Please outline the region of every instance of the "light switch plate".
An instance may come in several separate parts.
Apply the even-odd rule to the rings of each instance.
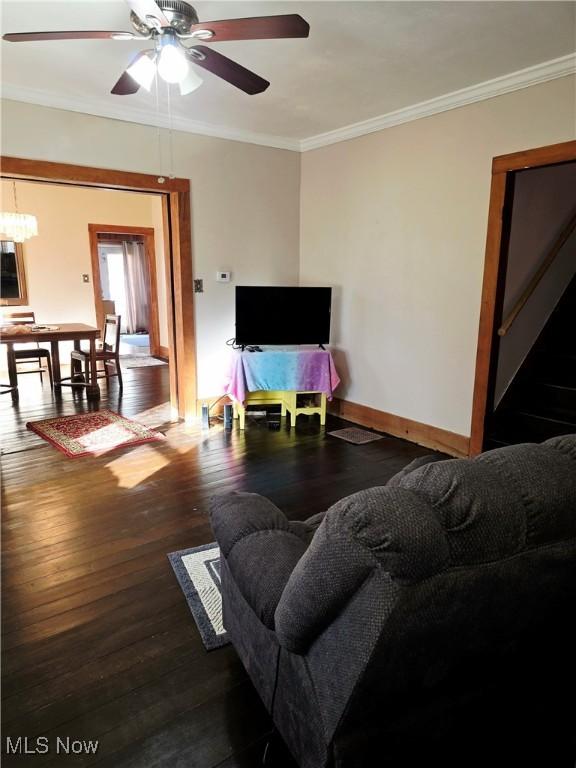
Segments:
[[[229,271],[218,271],[216,274],[216,280],[219,282],[230,282],[231,278],[231,272]]]
[[[89,283],[90,281],[89,274],[85,273],[83,273],[82,276],[82,281],[85,283]]]
[[[195,293],[199,293],[203,292],[203,279],[194,279],[194,291]]]

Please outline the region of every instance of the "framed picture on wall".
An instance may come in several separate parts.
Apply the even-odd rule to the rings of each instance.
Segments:
[[[0,240],[0,306],[22,306],[27,305],[28,301],[25,272],[23,249],[22,244],[9,240]]]

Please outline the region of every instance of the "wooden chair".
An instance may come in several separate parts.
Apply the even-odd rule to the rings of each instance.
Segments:
[[[12,351],[8,350],[8,354],[12,354],[15,364],[17,375],[32,373],[39,373],[41,382],[43,384],[43,373],[48,372],[51,389],[53,386],[53,377],[51,355],[49,350],[41,347],[37,341],[35,346],[31,343],[24,343],[18,347],[14,346]],[[2,322],[8,325],[36,325],[35,312],[30,310],[2,314]],[[23,364],[36,363],[37,367],[31,368],[18,368],[18,363]],[[42,366],[42,360],[46,360],[46,365]]]
[[[102,346],[96,350],[96,360],[103,363],[104,367],[98,371],[98,378],[106,378],[108,383],[111,376],[117,376],[120,390],[124,389],[119,358],[120,346],[121,316],[110,314],[105,316]],[[73,381],[83,375],[86,382],[90,380],[90,352],[80,349],[74,349],[71,354],[71,377]]]

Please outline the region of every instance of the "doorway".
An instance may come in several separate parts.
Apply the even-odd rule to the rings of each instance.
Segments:
[[[493,158],[484,271],[478,339],[469,455],[477,455],[483,451],[487,415],[494,400],[500,336],[510,320],[504,317],[505,283],[507,264],[507,256],[510,236],[515,179],[517,173],[529,169],[568,163],[576,161],[576,140]]]
[[[121,355],[139,357],[147,355],[166,359],[169,351],[160,345],[159,310],[154,232],[154,228],[89,224],[89,231],[95,306],[99,326],[103,327],[104,315],[109,314],[121,315]]]
[[[1,156],[1,177],[12,179],[23,179],[135,191],[158,194],[161,198],[165,237],[168,328],[170,357],[170,400],[174,412],[187,421],[196,418],[196,358],[194,328],[194,304],[192,270],[191,237],[190,180],[182,178],[164,178],[142,173],[6,156]]]

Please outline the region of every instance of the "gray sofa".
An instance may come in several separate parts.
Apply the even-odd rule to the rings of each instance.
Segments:
[[[211,508],[212,526],[221,551],[224,623],[241,659],[285,742],[302,768],[333,766],[427,766],[440,759],[442,765],[573,768],[576,755],[574,709],[576,636],[576,435],[557,437],[540,445],[526,444],[497,449],[470,460],[417,460],[384,486],[366,490],[339,501],[325,513],[301,522],[288,520],[272,502],[256,494],[234,493],[214,498]]]

